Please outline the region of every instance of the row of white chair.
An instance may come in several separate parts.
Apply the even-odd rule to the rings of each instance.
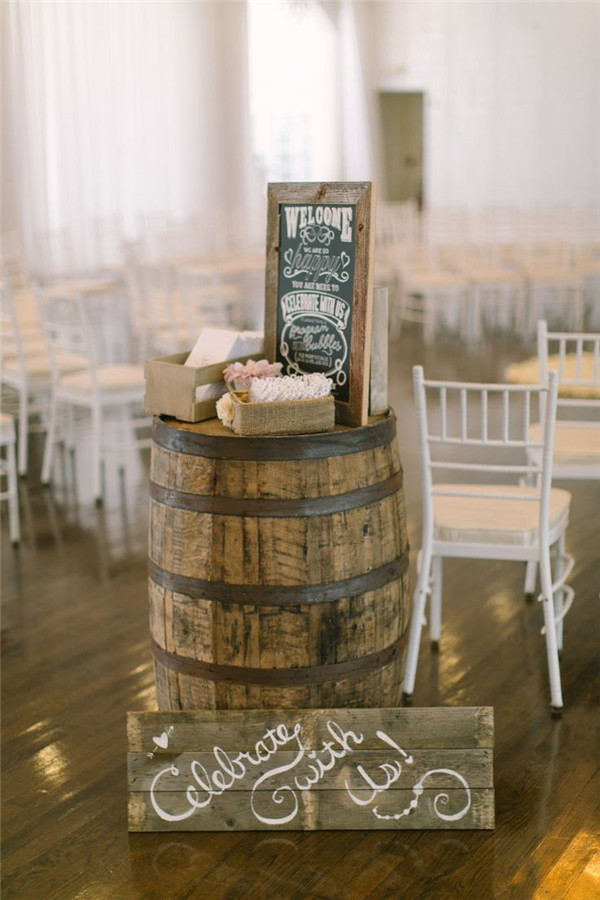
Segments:
[[[186,258],[244,256],[262,249],[262,237],[257,241],[257,236],[266,233],[256,216],[250,217],[239,209],[216,209],[203,215],[190,216],[177,220],[161,211],[141,213],[136,217],[133,231],[126,229],[123,217],[118,214],[99,216],[89,219],[87,227],[76,232],[66,225],[37,231],[33,236],[31,250],[33,257],[30,274],[37,282],[48,283],[84,274],[96,273],[109,274],[122,269],[133,252],[138,259],[157,264],[168,258]],[[21,274],[28,271],[23,243],[17,229],[2,232],[1,245],[2,266],[5,272],[9,268]],[[247,224],[251,220],[253,233],[249,233]]]
[[[498,243],[505,242],[528,243],[552,240],[567,240],[576,244],[588,243],[600,240],[600,205],[581,206],[572,204],[528,206],[505,204],[469,206],[463,204],[431,206],[420,210],[415,202],[379,202],[377,212],[377,239],[379,244],[404,244],[413,240],[428,243],[451,242],[475,242]]]
[[[71,448],[77,444],[79,414],[84,413],[84,431],[90,437],[91,494],[98,503],[103,495],[103,472],[111,449],[124,452],[127,446],[150,446],[147,434],[139,434],[150,426],[150,418],[142,414],[145,385],[143,366],[129,362],[127,311],[119,286],[113,283],[73,284],[69,287],[37,288],[20,294],[17,308],[9,280],[2,282],[2,383],[17,396],[16,412],[19,422],[19,473],[26,475],[28,462],[28,434],[33,419],[46,434],[42,470],[42,482],[52,481],[56,445],[60,442]]]
[[[533,341],[537,321],[545,317],[554,328],[578,331],[596,322],[600,313],[600,245],[575,264],[561,254],[559,247],[529,248],[529,253],[522,255],[514,248],[500,257],[494,250],[481,245],[470,247],[435,247],[416,245],[398,250],[395,256],[388,255],[388,266],[383,268],[383,276],[392,281],[393,311],[392,330],[397,336],[404,322],[416,322],[423,325],[425,343],[431,344],[439,330],[446,328],[462,335],[470,345],[478,344],[486,330],[499,330]]]
[[[158,262],[132,260],[128,273],[128,284],[132,307],[132,320],[141,358],[183,351],[192,347],[202,327],[207,326],[259,331],[264,327],[264,258],[259,255],[212,258],[166,258]]]
[[[63,357],[58,373],[52,370],[52,355],[40,316],[40,309],[48,317],[51,298],[53,307],[71,297],[78,297],[90,322],[96,357],[93,364],[135,363],[138,395],[144,397],[143,363],[147,358],[191,349],[202,327],[206,325],[246,329],[250,323],[258,325],[258,298],[263,302],[264,265],[261,258],[229,257],[209,260],[166,259],[158,266],[135,261],[122,272],[92,279],[74,278],[40,288],[22,281],[20,273],[7,269],[2,288],[2,384],[11,389],[11,399],[19,430],[19,473],[24,476],[27,470],[29,433],[35,426],[44,430],[52,423],[50,403],[53,385],[67,372],[81,369],[81,359]],[[106,406],[100,386],[89,394],[96,397],[89,410]],[[47,480],[53,462],[45,461],[43,476]],[[98,495],[99,483],[96,477],[94,495]],[[19,286],[13,293],[13,282]]]

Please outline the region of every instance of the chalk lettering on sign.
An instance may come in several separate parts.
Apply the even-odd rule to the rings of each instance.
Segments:
[[[347,367],[348,347],[345,331],[351,311],[350,305],[341,298],[310,290],[290,291],[281,298],[283,325],[280,341],[280,351],[287,364],[288,374],[301,373],[312,366],[333,379],[335,385],[344,385],[347,379]]]
[[[348,403],[350,394],[350,347],[352,342],[354,289],[356,209],[353,205],[301,204],[281,204],[280,209],[280,252],[277,308],[277,340],[276,359],[282,363],[284,374],[306,374],[319,371],[333,380],[332,392],[336,400]]]
[[[305,252],[305,246],[295,248],[288,248],[283,255],[286,265],[283,270],[284,276],[289,279],[295,279],[298,275],[305,274],[322,278],[327,285],[333,277],[339,283],[347,282],[350,277],[348,269],[350,258],[348,254],[344,252],[338,255],[331,255],[323,256],[319,254],[315,254],[312,250]]]
[[[425,780],[436,774],[444,774],[456,778],[466,792],[466,805],[455,814],[447,814],[440,810],[439,804],[447,804],[451,801],[448,792],[442,791],[436,795],[433,801],[433,807],[437,816],[444,821],[456,821],[464,817],[470,809],[471,803],[471,793],[468,783],[459,773],[453,770],[442,768],[427,771],[412,788],[414,797],[409,806],[400,812],[392,814],[381,814],[376,806],[372,811],[376,818],[386,820],[397,820],[409,814],[417,809],[420,798],[424,790],[423,784]]]
[[[329,232],[337,230],[340,234],[340,240],[344,242],[351,242],[353,238],[351,225],[353,217],[353,207],[346,206],[306,205],[285,206],[285,216],[288,236],[294,240],[299,232],[301,237],[309,229],[328,236],[321,239],[329,244],[333,238],[333,233],[329,237]]]
[[[163,821],[172,822],[182,821],[207,808],[218,798],[259,767],[263,770],[253,782],[250,791],[250,808],[257,821],[265,825],[287,825],[297,817],[301,806],[299,796],[310,791],[324,780],[343,761],[352,765],[352,756],[364,741],[364,735],[341,727],[334,719],[326,721],[327,736],[318,748],[307,749],[299,721],[290,728],[284,722],[266,730],[252,749],[230,753],[217,746],[212,748],[212,760],[208,767],[197,759],[191,759],[188,773],[182,773],[176,765],[167,765],[154,776],[150,788],[150,799],[155,812]],[[375,735],[391,756],[369,771],[362,762],[356,762],[344,782],[346,793],[352,803],[367,810],[378,819],[397,820],[414,812],[424,791],[424,782],[441,774],[455,779],[465,792],[466,801],[458,812],[448,813],[442,809],[451,800],[447,792],[441,790],[432,801],[435,814],[443,821],[458,821],[468,813],[471,805],[471,791],[466,779],[453,769],[443,768],[429,769],[412,787],[413,801],[401,811],[390,813],[381,812],[374,800],[385,796],[393,785],[398,785],[406,766],[414,765],[414,758],[384,731],[378,730]],[[161,783],[167,778],[184,779],[187,808],[181,813],[168,812],[159,802]],[[280,750],[292,751],[292,756],[284,761],[277,757]]]

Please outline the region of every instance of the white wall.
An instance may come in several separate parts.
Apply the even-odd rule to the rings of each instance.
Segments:
[[[391,2],[376,0],[371,6],[375,90],[421,90],[426,93],[425,128],[425,195],[428,205],[537,204],[568,203],[579,205],[600,202],[600,3],[573,0],[542,0],[538,2],[512,2],[508,0]]]

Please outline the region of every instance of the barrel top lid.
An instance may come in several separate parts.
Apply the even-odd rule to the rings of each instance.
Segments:
[[[153,437],[155,443],[168,450],[211,458],[242,459],[298,459],[319,458],[360,452],[390,443],[396,437],[396,416],[390,407],[385,415],[370,417],[367,425],[355,428],[337,424],[332,432],[306,435],[243,437],[224,427],[217,417],[197,423],[186,423],[168,417],[158,416],[154,418]]]

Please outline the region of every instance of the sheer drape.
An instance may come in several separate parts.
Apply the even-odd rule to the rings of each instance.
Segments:
[[[2,4],[3,30],[3,229],[14,228],[20,233],[31,272],[36,273],[35,234],[52,229],[69,228],[75,265],[80,271],[96,264],[92,222],[99,217],[120,216],[129,237],[135,237],[139,215],[158,211],[172,219],[214,215],[240,209],[251,219],[262,191],[252,164],[246,91],[246,8],[244,2],[125,2],[6,2]]]
[[[373,11],[371,2],[364,3],[359,0],[341,0],[338,11],[338,24],[340,47],[342,93],[341,99],[342,117],[342,179],[347,180],[377,180],[379,148],[377,137],[379,129],[376,117],[374,82],[372,68],[373,36]]]

